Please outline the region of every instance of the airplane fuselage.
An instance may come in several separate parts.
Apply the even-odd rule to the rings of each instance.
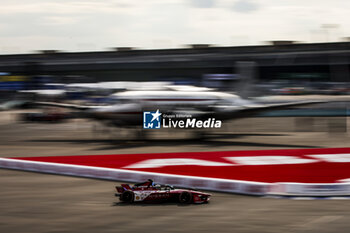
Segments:
[[[218,92],[182,91],[126,91],[111,95],[115,102],[113,105],[98,107],[100,108],[93,109],[89,112],[96,118],[103,120],[103,119],[113,121],[119,125],[136,125],[141,123],[143,111],[155,111],[159,109],[162,112],[169,112],[181,109],[184,111],[194,109],[204,111],[212,111],[212,106],[229,105],[241,105],[248,102],[233,94]]]

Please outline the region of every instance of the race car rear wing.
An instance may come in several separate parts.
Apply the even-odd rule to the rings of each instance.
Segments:
[[[115,187],[118,193],[122,193],[124,190],[122,187],[118,186]]]
[[[127,190],[132,190],[132,189],[129,184],[121,184],[121,186],[117,186],[115,187],[118,193],[122,193]]]

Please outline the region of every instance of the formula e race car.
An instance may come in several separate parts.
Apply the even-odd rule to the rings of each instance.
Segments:
[[[170,185],[162,185],[154,183],[150,178],[148,181],[131,186],[128,184],[121,184],[121,186],[116,186],[117,193],[114,195],[120,198],[120,201],[128,203],[139,202],[145,202],[149,203],[156,202],[178,202],[183,204],[187,204],[196,203],[194,204],[208,203],[210,198],[211,194],[201,192],[192,190],[182,189],[176,189]]]

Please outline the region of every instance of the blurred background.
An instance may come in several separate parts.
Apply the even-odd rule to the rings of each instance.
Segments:
[[[278,3],[272,1],[236,0],[209,0],[133,1],[49,1],[30,0],[21,2],[5,1],[1,10],[0,69],[0,113],[5,125],[16,122],[21,124],[15,128],[27,127],[23,123],[42,123],[50,131],[52,123],[71,123],[80,120],[85,123],[74,123],[91,128],[93,141],[98,137],[126,141],[144,138],[141,123],[135,127],[126,129],[122,137],[115,133],[130,125],[119,118],[119,111],[135,112],[146,109],[159,109],[169,111],[196,111],[217,113],[222,106],[233,100],[222,100],[206,104],[208,97],[214,93],[234,95],[258,104],[268,104],[304,101],[333,101],[317,105],[247,114],[232,121],[226,119],[222,128],[203,132],[176,132],[183,138],[188,135],[202,138],[203,134],[221,135],[225,140],[232,135],[231,142],[238,137],[234,133],[255,132],[320,132],[328,134],[343,133],[342,139],[349,136],[350,62],[350,27],[346,8],[350,4],[345,1],[334,1],[331,5],[326,1],[285,1]],[[115,106],[108,119],[99,116],[89,117],[84,106],[102,106],[97,113],[105,106]],[[163,134],[176,135],[171,130],[163,129],[156,132],[148,132],[147,138],[168,138]],[[164,95],[187,100],[160,106],[156,99],[164,99]],[[43,101],[81,106],[76,108],[69,106],[44,106],[31,104]],[[192,92],[205,104],[183,103],[191,98]],[[153,93],[152,99],[145,107],[142,101]],[[234,106],[243,107],[249,102],[235,101]],[[45,133],[38,140],[52,137],[53,133]],[[317,144],[329,140],[317,139]],[[225,149],[229,149],[231,144],[225,144]],[[346,146],[342,140],[338,144]]]
[[[0,157],[50,156],[75,155],[250,150],[344,147],[350,147],[350,0],[286,0],[282,1],[264,0],[103,0],[22,0],[18,1],[2,0],[0,10]],[[204,232],[241,230],[241,232],[346,232],[349,227],[349,206],[346,200],[295,202],[285,199],[268,199],[220,193],[215,193],[211,205],[185,207],[176,205],[134,206],[120,206],[112,204],[117,200],[112,197],[114,182],[20,172],[1,169],[0,232],[32,232],[114,232],[118,229],[123,232],[153,232],[155,228],[168,232],[186,231],[191,232]],[[224,120],[221,129],[197,130],[182,130],[166,129],[144,132],[141,124],[124,124],[130,117],[116,118],[122,112],[143,114],[142,99],[148,99],[147,109],[155,110],[164,108],[169,112],[216,113],[225,107],[243,107],[303,101],[318,101],[324,103],[245,114],[234,119]],[[227,96],[207,104],[208,96]],[[165,100],[174,99],[179,103],[169,104]],[[156,99],[164,99],[161,108]],[[184,104],[195,95],[195,101]]]
[[[349,62],[350,28],[347,9],[350,5],[347,1],[338,0],[331,3],[327,1],[284,1],[280,3],[269,0],[260,1],[248,0],[201,0],[137,1],[131,2],[122,0],[94,1],[49,1],[31,0],[29,1],[5,1],[1,10],[0,39],[0,99],[3,104],[10,100],[42,97],[51,98],[58,97],[67,100],[106,96],[114,92],[145,86],[149,89],[151,85],[163,86],[167,84],[203,86],[213,88],[220,91],[233,92],[238,81],[242,81],[247,73],[254,78],[254,92],[249,94],[256,96],[285,95],[349,95]],[[242,71],[237,64],[242,61],[254,63],[251,67]],[[1,107],[6,109],[10,103]]]

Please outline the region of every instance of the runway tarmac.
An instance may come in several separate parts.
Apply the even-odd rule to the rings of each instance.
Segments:
[[[350,200],[298,200],[263,198],[222,193],[214,193],[211,202],[205,205],[180,205],[174,204],[134,205],[120,204],[114,196],[114,187],[117,182],[0,169],[0,232],[143,232],[152,232],[156,231],[167,232],[347,232],[350,227]],[[348,131],[317,130],[302,132],[295,128],[295,119],[279,119],[275,118],[263,119],[247,119],[233,123],[226,129],[211,135],[205,140],[192,139],[192,132],[184,132],[151,134],[149,141],[131,140],[133,133],[123,131],[121,135],[104,132],[96,134],[91,132],[92,123],[82,120],[76,120],[59,124],[24,124],[13,121],[11,116],[1,116],[0,123],[0,145],[1,157],[103,154],[193,151],[250,150],[290,148],[341,147],[350,147],[350,137]],[[325,129],[339,124],[329,124],[325,126],[320,124]],[[321,122],[335,122],[333,118]]]

